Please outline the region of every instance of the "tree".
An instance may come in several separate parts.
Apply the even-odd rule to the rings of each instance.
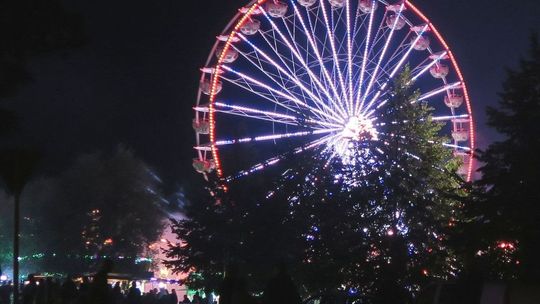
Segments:
[[[204,191],[188,193],[187,203],[184,208],[186,219],[178,221],[172,219],[172,231],[179,237],[179,242],[170,246],[166,253],[169,260],[164,263],[176,272],[190,274],[187,282],[191,288],[206,288],[217,291],[227,268],[231,266],[238,269],[240,275],[249,277],[250,290],[262,290],[270,277],[273,267],[294,253],[287,246],[297,244],[298,235],[291,233],[293,226],[287,219],[288,206],[286,200],[272,204],[264,201],[268,186],[263,184],[264,179],[256,178],[243,182],[243,187],[236,187],[227,194],[217,198]]]
[[[540,47],[537,36],[533,36],[528,58],[521,60],[518,70],[507,70],[507,78],[499,95],[498,108],[489,107],[487,111],[488,124],[504,136],[503,140],[491,144],[486,151],[481,152],[479,158],[484,164],[479,170],[483,174],[477,185],[485,192],[469,212],[477,219],[475,227],[482,234],[478,236],[486,245],[504,252],[508,251],[507,243],[518,247],[518,260],[509,257],[501,261],[505,266],[497,276],[514,273],[518,267],[518,275],[525,280],[537,280],[540,275],[540,262],[538,258],[540,231],[540,208],[538,204],[540,200],[540,161],[537,157],[540,153],[540,127],[537,122],[540,118]]]
[[[43,225],[49,228],[48,234],[50,243],[47,247],[50,253],[60,252],[89,257],[100,257],[123,258],[131,263],[135,261],[136,257],[146,252],[149,244],[158,239],[163,227],[164,215],[160,206],[163,200],[159,187],[161,180],[144,162],[134,156],[133,152],[120,145],[110,157],[99,153],[89,154],[80,156],[69,169],[64,172],[59,180],[58,199],[54,212],[47,212],[48,206],[42,206],[37,212],[44,212]]]
[[[22,263],[30,271],[42,270],[69,273],[89,271],[105,257],[115,260],[117,271],[147,271],[147,263],[136,265],[135,261],[137,257],[152,255],[147,246],[157,240],[161,234],[166,216],[161,207],[164,202],[160,189],[161,180],[143,161],[134,156],[133,152],[125,147],[119,146],[112,154],[96,153],[82,155],[76,159],[72,165],[57,177],[37,179],[30,183],[23,199],[23,207],[21,213],[25,219],[22,226],[22,241],[25,248]]]
[[[406,303],[431,280],[454,278],[462,266],[449,242],[451,231],[461,220],[462,202],[466,196],[465,183],[456,173],[459,164],[448,149],[442,147],[446,139],[438,135],[443,125],[431,120],[431,109],[425,103],[417,102],[419,94],[411,89],[410,72],[406,70],[388,93],[391,97],[384,108],[381,120],[387,123],[378,127],[376,140],[373,134],[360,134],[361,140],[355,141],[349,152],[328,160],[333,151],[331,147],[291,156],[283,165],[287,170],[273,187],[257,180],[243,180],[241,185],[231,185],[229,193],[218,203],[209,198],[193,202],[186,207],[187,219],[174,223],[173,227],[180,240],[179,244],[169,249],[169,266],[178,271],[192,271],[202,282],[211,276],[214,281],[222,275],[224,265],[233,260],[240,265],[251,283],[251,291],[258,292],[270,273],[270,268],[280,262],[290,264],[290,271],[305,297],[323,293],[351,293],[374,299],[376,303]],[[247,193],[238,189],[248,189]]]
[[[391,97],[381,116],[386,124],[378,129],[379,140],[356,143],[355,154],[351,160],[336,159],[328,165],[318,165],[313,171],[296,173],[287,179],[294,189],[279,191],[277,195],[286,193],[287,197],[281,198],[293,203],[294,222],[303,222],[305,242],[308,250],[300,269],[304,276],[302,280],[317,289],[326,288],[336,290],[344,286],[349,290],[376,297],[378,303],[405,303],[428,283],[438,279],[448,280],[456,277],[461,268],[461,262],[450,242],[453,228],[462,220],[461,210],[466,194],[464,181],[455,173],[459,164],[453,157],[452,152],[442,146],[446,139],[438,135],[442,125],[430,120],[431,109],[425,104],[417,102],[418,93],[412,91],[407,71],[394,84]],[[306,161],[306,169],[311,164]]]

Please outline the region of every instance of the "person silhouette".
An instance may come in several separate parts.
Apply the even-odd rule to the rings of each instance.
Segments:
[[[283,263],[278,266],[278,270],[275,276],[269,281],[263,294],[263,304],[272,304],[276,303],[285,304],[301,304],[302,302],[301,298],[297,290],[297,288],[287,270],[287,266]]]
[[[137,288],[136,283],[136,281],[132,281],[131,284],[131,286],[128,291],[127,297],[126,299],[128,304],[137,304],[141,302],[141,291]]]
[[[28,278],[29,283],[25,285],[22,291],[23,304],[33,304],[35,300],[37,291],[37,284],[33,274],[29,274],[27,280]]]
[[[255,302],[249,293],[248,293],[245,279],[239,275],[238,267],[233,264],[229,266],[219,290],[220,298],[220,304],[250,304]]]
[[[95,275],[91,284],[90,289],[90,303],[95,304],[111,304],[112,302],[111,297],[109,291],[109,286],[107,282],[108,273],[112,271],[114,264],[112,260],[106,259],[103,263],[99,271]]]
[[[170,294],[169,295],[170,301],[168,301],[172,304],[172,303],[177,304],[178,302],[178,297],[175,289],[172,289]]]
[[[186,304],[191,304],[191,302],[187,295],[185,294],[182,301],[179,303]]]
[[[75,284],[71,275],[68,275],[63,283],[61,287],[61,291],[62,303],[64,303],[69,304],[75,301],[77,294],[77,289],[76,284]]]

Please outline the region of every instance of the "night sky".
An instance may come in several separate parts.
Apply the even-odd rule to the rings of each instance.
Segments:
[[[45,153],[42,174],[56,174],[68,165],[73,158],[82,153],[111,150],[120,142],[131,147],[171,185],[182,184],[194,175],[191,165],[194,139],[191,123],[198,83],[199,69],[203,63],[216,36],[246,1],[232,0],[223,1],[215,0],[191,1],[182,0],[132,1],[123,0],[95,1],[71,0],[66,5],[83,16],[89,41],[83,48],[35,58],[30,66],[35,81],[22,89],[18,95],[8,101],[8,106],[16,111],[21,119],[16,141],[35,145]],[[485,126],[484,108],[488,105],[495,105],[500,85],[505,76],[504,67],[516,66],[519,56],[526,54],[530,30],[540,30],[540,0],[415,0],[415,4],[428,16],[444,35],[460,63],[470,91],[477,122],[479,146],[484,147],[497,138],[496,134]]]

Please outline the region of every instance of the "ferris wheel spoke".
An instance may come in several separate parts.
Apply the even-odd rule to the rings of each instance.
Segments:
[[[457,119],[468,119],[470,116],[467,114],[463,114],[459,115],[455,115],[439,116],[434,116],[431,118],[433,122],[434,121],[451,121]]]
[[[344,98],[347,98],[348,93],[347,75],[348,71],[347,64],[348,66],[348,36],[347,32],[350,32],[350,27],[347,27],[347,14],[345,8],[339,9],[331,9],[330,20],[331,27],[334,39],[339,60],[344,67],[342,71],[344,82],[347,86],[345,88],[347,91],[343,92]],[[344,27],[346,33],[340,35],[336,34],[344,31],[340,27],[340,25]]]
[[[411,72],[414,75],[409,83],[411,84],[428,72],[430,69],[432,67],[446,57],[447,53],[448,52],[444,51],[440,53],[432,56],[431,60],[428,64],[424,64],[431,58],[428,58],[412,69]],[[375,108],[378,109],[385,105],[388,101],[388,99],[381,99],[385,97],[389,92],[381,90],[382,91],[378,98],[382,100]],[[374,112],[371,110],[367,115],[368,116]]]
[[[346,111],[344,106],[339,102],[340,98],[340,94],[338,92],[334,81],[330,75],[323,59],[324,51],[324,42],[321,41],[322,50],[319,49],[316,39],[316,30],[318,23],[313,21],[310,13],[307,14],[309,25],[309,30],[302,16],[297,7],[293,2],[294,9],[305,33],[309,43],[311,46],[319,63],[319,71],[325,77],[320,77],[329,85],[331,90],[334,95],[335,100],[330,99],[336,106],[339,110],[342,115],[346,117]],[[317,8],[317,15],[318,12],[320,8]]]
[[[287,133],[277,134],[264,135],[252,137],[247,137],[234,139],[220,140],[216,141],[213,145],[220,146],[224,146],[238,144],[248,143],[269,141],[273,141],[282,139],[286,139],[298,137],[304,137],[314,135],[318,135],[331,133],[336,131],[339,129],[322,129],[320,130],[304,131]],[[205,149],[202,146],[201,149]]]
[[[458,150],[458,151],[471,152],[471,148],[466,146],[464,146],[453,144],[444,143],[443,146],[450,148],[452,148]]]
[[[281,73],[286,76],[289,80],[293,82],[295,86],[302,89],[303,94],[307,94],[313,100],[315,105],[319,110],[323,111],[327,111],[329,110],[321,106],[324,102],[322,101],[320,96],[315,95],[311,89],[306,87],[306,86],[295,74],[291,74],[290,68],[288,71],[280,65],[262,50],[255,45],[250,41],[243,35],[239,33],[239,37],[253,48],[255,52],[261,56],[268,61],[270,65],[275,68]],[[264,73],[270,78],[273,78],[267,75],[267,71],[263,67],[256,64],[257,63],[251,62],[255,65]],[[337,113],[333,112],[332,115],[338,115]],[[310,99],[304,100],[306,103]],[[278,85],[277,80],[273,79]],[[252,60],[248,59],[250,62]]]
[[[397,16],[394,21],[391,28],[390,32],[382,49],[374,71],[372,76],[364,93],[363,94],[362,101],[360,106],[360,110],[362,110],[365,102],[370,93],[372,87],[377,79],[378,73],[388,48],[393,36],[396,29],[397,24],[401,17],[401,14],[404,8],[405,4],[406,3],[402,3],[398,11]]]
[[[314,103],[319,110],[324,111],[324,109],[319,106],[322,102],[319,97],[313,94],[311,90],[307,89],[305,86],[298,78],[291,75],[280,66],[263,52],[257,48],[258,54],[261,54],[273,67],[278,69],[279,72],[287,76],[287,79],[291,81],[293,86],[289,88],[285,83],[284,79],[280,75],[276,75],[266,70],[261,63],[261,60],[257,60],[257,62],[248,55],[237,48],[235,48],[240,54],[254,66],[262,72],[271,81],[282,89],[288,94],[302,100],[302,101],[306,103],[310,100],[305,98],[304,94],[308,94],[312,99],[320,101],[318,103]],[[302,88],[302,98],[292,91],[296,87]]]
[[[286,81],[289,79],[283,79],[282,74],[278,74],[268,71],[263,65],[264,60],[262,60],[256,53],[254,57],[242,51],[237,48],[235,48],[238,52],[240,54],[255,67],[261,72],[263,73],[265,77],[273,82],[277,86],[286,91],[289,95],[294,96],[298,98],[302,98],[305,103],[306,99],[302,97],[297,94],[298,93],[291,91],[295,88],[300,85],[294,79],[290,79],[290,81]],[[278,68],[278,73],[281,73],[281,72]],[[286,85],[289,84],[289,86]]]
[[[406,61],[413,50],[416,44],[422,36],[424,32],[428,29],[428,25],[426,24],[414,40],[410,45],[406,52],[398,62],[393,68],[387,79],[382,86],[379,87],[376,94],[372,98],[366,107],[363,113],[367,112],[372,106],[375,101],[380,97],[381,93],[385,90],[387,86],[390,82],[400,70]]]
[[[362,28],[363,28],[365,20],[364,21],[365,14],[361,14],[360,6],[357,6],[357,8],[354,17],[352,31],[353,36],[355,39],[353,39],[353,46],[359,42],[355,41],[356,38],[360,36],[359,33]],[[360,44],[358,45],[362,45],[364,44]]]
[[[254,85],[242,78],[238,80],[228,78],[223,75],[219,77],[224,80],[258,96],[282,108],[297,114],[300,117],[305,120],[309,119],[318,121],[323,122],[327,122],[328,119],[318,113],[315,113],[308,108],[300,106],[289,99],[285,98],[282,96],[275,93],[275,90],[271,90],[266,87],[261,88],[269,92],[264,94],[260,89],[256,89]]]
[[[303,48],[306,52],[306,59],[311,57],[312,61],[319,61],[317,56],[318,50],[318,44],[322,45],[324,43],[319,37],[310,35],[312,33],[308,29],[307,24],[306,26],[305,20],[300,10],[294,2],[290,2],[293,8],[294,14],[292,15],[295,19],[294,22],[287,19],[285,20],[289,21],[289,25],[294,31],[302,34],[306,38],[305,45]],[[309,10],[307,10],[307,17],[309,18],[311,14]],[[316,53],[312,53],[308,51],[316,51]]]
[[[321,138],[310,142],[307,144],[294,149],[294,150],[289,153],[285,153],[277,156],[272,157],[249,168],[250,169],[243,170],[234,175],[225,178],[225,182],[230,182],[249,175],[255,172],[260,171],[270,166],[272,166],[287,158],[290,154],[295,155],[299,154],[308,150],[312,149],[325,143],[332,137],[332,135],[328,135]]]
[[[302,68],[301,66],[297,66],[297,64],[294,60],[283,57],[279,49],[278,51],[276,39],[274,30],[272,33],[272,37],[269,38],[264,32],[260,31],[259,32],[267,44],[272,50],[274,54],[283,64],[282,68],[285,67],[289,74],[294,75],[297,80],[305,85],[309,85],[311,88],[310,92],[315,92],[319,97],[319,101],[323,98],[321,94],[326,93],[330,101],[331,99],[328,93],[323,90],[314,87],[314,83],[310,75],[308,75],[309,82],[302,81],[300,76]],[[274,40],[274,43],[270,42]],[[283,43],[284,47],[286,45]],[[266,56],[270,57],[269,55]]]
[[[461,82],[457,82],[450,84],[446,84],[443,86],[439,88],[433,90],[420,96],[416,101],[412,101],[415,102],[422,101],[439,94],[444,93],[450,90],[460,88],[462,84]],[[387,98],[386,98],[377,105],[376,109],[373,109],[365,114],[366,117],[370,117],[375,111],[387,104],[389,99]]]
[[[365,44],[364,53],[362,57],[362,62],[361,66],[360,79],[358,83],[358,90],[355,103],[355,115],[359,111],[360,105],[360,98],[362,93],[362,89],[366,68],[368,61],[368,53],[370,48],[370,44],[373,27],[373,23],[374,19],[375,9],[373,9],[370,13],[368,28],[366,38]],[[375,5],[376,0],[372,0],[372,5]]]
[[[300,57],[304,59],[306,67],[310,65],[308,63],[310,59],[310,52],[306,49],[302,47],[299,43],[293,43],[297,41],[296,36],[296,30],[295,32],[296,27],[294,26],[289,26],[289,21],[287,19],[291,17],[285,17],[285,16],[281,18],[283,25],[288,36],[289,41],[294,42],[291,44],[294,46],[296,53],[300,55]],[[295,75],[297,75],[299,71],[303,69],[303,65],[301,64],[297,64],[295,61],[295,56],[291,56],[291,61],[295,63],[293,67],[300,67],[292,73]],[[291,27],[292,27],[292,31],[291,32]],[[302,55],[304,56],[306,57],[302,57]]]
[[[432,61],[424,67],[415,75],[411,78],[411,79],[412,82],[417,81],[416,80],[427,72],[428,72],[431,67],[438,63],[443,59],[447,57],[448,52],[446,51],[444,51],[439,54],[434,56],[433,55]]]
[[[390,31],[392,29],[386,26],[385,25],[385,21],[388,15],[387,16],[387,11],[385,11],[380,22],[378,27],[373,36],[372,42],[369,49],[368,54],[368,58],[371,57],[377,57],[376,54],[375,47],[384,42],[388,36]],[[378,49],[378,53],[382,52],[382,49]]]
[[[466,114],[459,114],[461,115],[456,115],[438,116],[434,116],[430,117],[431,121],[452,121],[456,119],[468,119],[470,115]],[[400,122],[393,121],[389,123],[390,124],[408,123],[410,121],[405,120]],[[388,123],[384,122],[380,123],[374,124],[378,127],[387,125]]]
[[[330,102],[331,101],[342,116],[346,116],[345,109],[339,102],[340,96],[334,83],[323,61],[322,54],[319,49],[318,44],[316,40],[315,29],[311,19],[311,15],[308,11],[308,19],[310,26],[309,30],[298,8],[293,1],[292,4],[295,14],[300,22],[304,33],[310,45],[319,64],[319,69],[322,73],[325,78],[321,77],[326,81],[333,93],[333,99],[330,95],[329,90],[326,89],[326,86],[323,90]]]
[[[281,20],[288,36],[289,41],[293,42],[297,41],[295,27],[294,25],[290,26],[290,21],[287,19],[291,17],[289,16],[290,17],[283,16]],[[293,45],[297,53],[300,54],[305,55],[306,64],[309,59],[310,54],[307,49],[303,48],[299,43],[293,43]],[[294,60],[294,57],[291,59]],[[294,24],[294,20],[292,23]]]
[[[282,124],[297,126],[301,125],[296,117],[290,115],[286,115],[277,113],[262,111],[251,109],[245,107],[228,105],[220,102],[214,102],[215,112],[231,115],[240,116],[248,118],[266,121]]]
[[[321,119],[313,119],[302,117],[301,113],[295,112],[296,116],[274,112],[266,111],[243,106],[233,105],[218,101],[214,103],[216,112],[218,112],[233,115],[242,116],[254,119],[264,120],[284,124],[300,126],[313,129],[328,128],[339,128],[340,125],[320,120]]]
[[[265,90],[269,93],[265,93],[260,89],[255,87],[258,85],[251,84],[244,79],[240,78],[242,80],[234,80],[221,76],[224,80],[248,91],[274,104],[275,105],[297,114],[298,116],[303,117],[308,117],[323,121],[328,120],[320,114],[312,111],[308,108],[299,105],[290,99],[284,98],[283,94],[280,95],[276,94],[274,90],[270,90],[266,87],[260,87]]]
[[[283,65],[291,74],[296,75],[297,71],[301,69],[294,60],[290,59],[283,55],[283,52],[279,49],[276,36],[275,38],[275,33],[272,29],[272,36],[266,33],[259,29],[259,33],[264,40],[268,46],[273,52],[276,57],[280,60]],[[289,47],[284,43],[280,41],[280,45],[285,47]]]
[[[268,101],[285,109],[299,114],[301,109],[295,104],[291,104],[291,101],[289,100],[280,101],[275,94],[271,91],[268,93],[264,93],[259,90],[255,90],[252,85],[248,82],[241,78],[241,80],[231,79],[220,74],[220,78],[234,85],[252,93]]]
[[[323,85],[319,80],[317,76],[313,73],[305,61],[299,53],[295,49],[287,38],[282,32],[264,9],[262,9],[263,14],[265,15],[275,32],[277,32],[283,42],[285,42],[296,59],[299,61],[310,77],[311,81],[315,82],[319,88],[326,91],[325,87]],[[334,113],[336,112],[325,103],[323,103],[320,105],[330,112]],[[340,118],[343,119],[341,115],[338,115],[339,118],[334,118],[337,120]],[[335,102],[332,104],[340,104]],[[327,96],[330,98],[329,93]]]
[[[349,98],[350,106],[349,104],[351,115],[354,115],[353,86],[353,82],[352,78],[353,72],[353,59],[352,55],[353,53],[352,34],[354,33],[354,29],[351,29],[351,13],[350,0],[346,0],[346,9],[347,37],[348,65],[347,63],[348,71],[348,86]]]
[[[437,142],[430,140],[426,140],[421,138],[415,137],[410,137],[402,135],[398,136],[393,134],[388,134],[383,132],[379,132],[376,134],[391,138],[395,138],[398,137],[403,140],[407,140],[414,139],[414,140],[426,142],[430,144],[436,144],[440,145],[444,147],[451,148],[458,151],[468,152],[472,152],[470,147],[453,144],[442,142]]]
[[[327,11],[323,1],[327,0],[320,0],[320,4],[323,14],[324,21],[326,28],[327,33],[334,62],[334,67],[336,70],[337,75],[342,91],[342,95],[339,95],[347,101],[347,90],[345,84],[336,49],[334,31],[330,25]],[[348,110],[349,115],[352,115],[350,107]],[[347,103],[349,106],[352,102],[348,99]]]
[[[432,63],[433,59],[429,58],[431,57],[427,57],[425,58],[415,66],[413,67],[411,67],[411,75],[415,75],[415,76],[421,72],[423,70],[430,64]],[[420,74],[419,78],[421,76]]]
[[[435,89],[420,96],[417,101],[422,101],[434,96],[435,96],[441,93],[444,93],[449,90],[458,88],[462,86],[462,82],[458,81],[450,84],[447,84],[442,87]]]
[[[389,56],[387,57],[389,58],[386,63],[383,67],[383,70],[392,70],[392,67],[395,66],[393,63],[401,61],[397,58],[402,58],[403,54],[410,53],[414,48],[414,44],[412,43],[406,43],[409,41],[411,34],[414,31],[410,30],[407,34],[401,41],[398,46],[394,49],[393,53]],[[413,40],[418,42],[418,39]]]
[[[305,109],[316,115],[318,114],[324,117],[328,120],[331,120],[338,123],[342,123],[344,122],[343,118],[330,115],[318,109],[311,106],[295,97],[287,94],[279,90],[275,89],[270,86],[259,81],[255,79],[227,66],[223,65],[222,68],[226,71],[230,72],[240,77],[246,81],[252,83],[265,89],[295,104],[300,107]]]

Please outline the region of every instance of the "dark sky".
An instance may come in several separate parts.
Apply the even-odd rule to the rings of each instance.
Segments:
[[[198,69],[203,63],[216,36],[240,6],[248,2],[236,0],[205,0],[201,1],[173,0],[148,1],[106,0],[87,1],[81,0],[69,0],[68,7],[83,15],[89,40],[82,49],[37,58],[30,63],[35,82],[23,88],[19,95],[9,101],[11,108],[15,109],[22,118],[19,134],[21,141],[33,143],[45,152],[46,173],[54,174],[78,154],[100,150],[110,150],[119,143],[124,143],[133,148],[139,156],[156,169],[170,184],[181,183],[192,176],[191,162],[194,137],[191,126],[199,73]],[[530,29],[540,30],[540,0],[415,0],[415,4],[428,16],[444,35],[461,65],[469,87],[477,121],[479,144],[482,148],[496,138],[496,134],[485,126],[485,105],[495,105],[505,66],[515,66],[520,55],[526,54]]]

